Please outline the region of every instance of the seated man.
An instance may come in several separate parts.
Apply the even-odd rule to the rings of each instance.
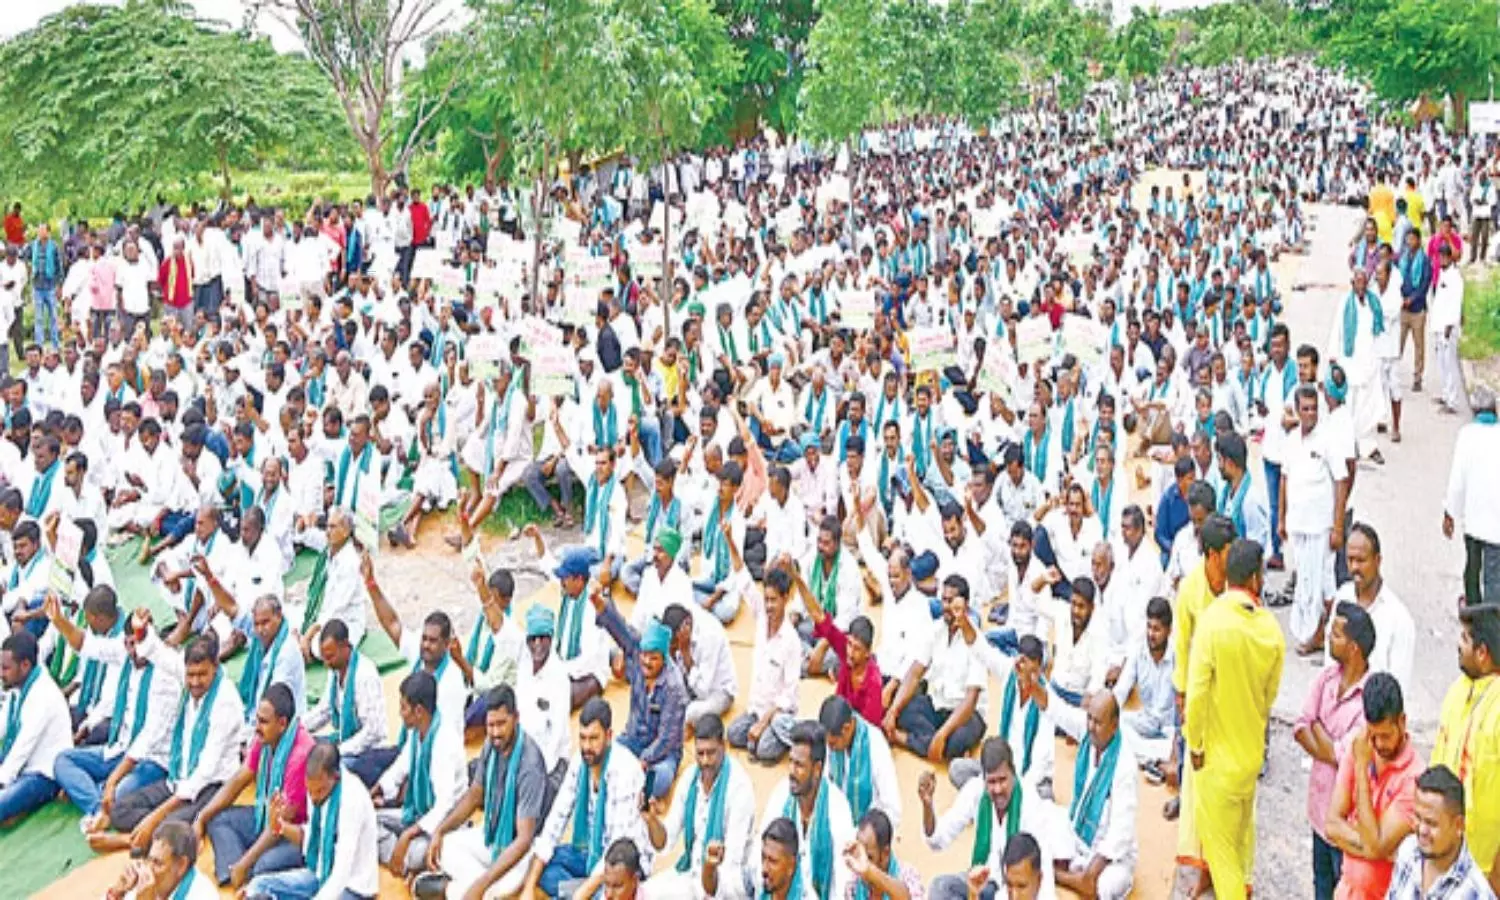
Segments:
[[[667,606],[662,615],[662,622],[672,635],[669,652],[673,661],[683,672],[689,700],[684,716],[686,729],[689,736],[701,716],[707,715],[722,719],[731,707],[738,692],[737,677],[727,635],[723,627],[714,617],[688,604],[674,603]]]
[[[557,636],[556,656],[563,664],[570,678],[571,708],[577,710],[589,699],[602,693],[609,676],[608,638],[590,613],[586,591],[595,554],[588,548],[570,548],[564,551],[561,562],[557,563],[548,552],[540,531],[530,531],[543,569],[550,568],[559,580],[561,597],[556,626]]]
[[[589,597],[600,624],[620,648],[624,656],[625,676],[630,686],[629,718],[618,743],[639,758],[645,770],[645,792],[648,798],[665,797],[670,791],[681,761],[684,732],[684,718],[688,700],[682,672],[670,657],[671,631],[659,621],[653,620],[647,624],[644,635],[638,635],[623,619],[616,608],[597,591]]]
[[[872,808],[857,822],[856,841],[843,850],[843,861],[856,878],[854,887],[857,895],[883,896],[891,900],[919,900],[924,896],[921,875],[913,866],[897,861],[892,844],[894,828],[890,820],[882,810]]]
[[[750,574],[743,558],[747,524],[746,511],[740,508],[737,495],[743,483],[743,469],[731,460],[721,466],[716,483],[717,493],[708,506],[702,529],[700,578],[693,586],[696,602],[728,626],[740,612],[741,596],[750,580]]]
[[[586,702],[579,716],[578,751],[572,755],[540,837],[535,844],[528,879],[536,876],[539,892],[551,898],[592,896],[603,870],[605,848],[620,838],[628,838],[646,847],[641,808],[644,780],[641,764],[630,751],[613,740],[611,707],[601,698],[595,697]]]
[[[314,659],[320,629],[330,620],[339,619],[348,629],[350,644],[358,648],[365,635],[370,592],[369,585],[373,583],[373,569],[367,573],[359,546],[353,540],[353,521],[351,513],[346,509],[334,508],[327,515],[326,541],[312,573],[300,619],[301,649],[305,662]]]
[[[881,811],[890,826],[900,827],[901,803],[895,767],[890,747],[878,726],[858,715],[843,697],[832,696],[824,699],[820,709],[818,721],[825,731],[829,753],[829,777],[844,793],[850,805],[851,816],[861,820],[871,809]]]
[[[97,632],[85,633],[63,615],[55,598],[49,598],[49,615],[63,640],[78,648],[85,665],[114,665],[119,674],[106,678],[112,691],[107,719],[101,721],[105,737],[97,744],[64,751],[57,759],[55,781],[84,815],[83,825],[87,834],[105,829],[115,799],[165,778],[170,758],[170,736],[183,684],[151,665],[139,651],[134,632],[123,632],[116,638],[101,638]],[[94,591],[111,591],[102,585]]]
[[[200,843],[191,827],[185,822],[175,821],[164,824],[149,842],[149,852],[144,860],[133,860],[128,863],[117,881],[106,894],[109,900],[121,900],[132,897],[171,898],[175,900],[217,900],[219,892],[210,879],[199,875],[196,866]]]
[[[153,575],[161,586],[165,601],[177,612],[177,622],[167,641],[171,646],[182,646],[191,635],[200,634],[212,627],[221,650],[230,646],[232,621],[218,609],[207,582],[207,572],[226,578],[238,549],[220,530],[220,509],[214,506],[204,505],[197,511],[191,538],[162,554],[153,569]]]
[[[851,896],[853,874],[838,855],[839,849],[847,847],[854,841],[856,833],[848,802],[841,789],[825,777],[827,745],[822,727],[815,721],[800,721],[792,728],[787,778],[775,781],[763,808],[761,821],[767,825],[779,818],[789,819],[801,839],[801,856],[798,863],[803,881],[811,886],[825,885],[827,896],[833,898]],[[761,858],[758,849],[749,855],[752,861]]]
[[[265,595],[254,601],[249,623],[242,616],[236,624],[237,633],[253,632],[249,640],[249,652],[238,683],[238,691],[247,711],[247,725],[253,725],[258,715],[255,708],[269,685],[280,683],[291,691],[296,708],[295,713],[299,717],[305,708],[305,665],[290,627],[284,616],[280,601],[275,596]],[[216,595],[220,589],[210,584]]]
[[[1044,674],[1045,647],[1035,635],[1025,635],[1020,639],[1018,653],[1012,660],[988,642],[974,640],[972,620],[966,619],[963,629],[982,661],[1002,686],[999,734],[1021,757],[1018,775],[1046,799],[1051,800],[1055,752],[1054,725],[1037,699],[1048,690]],[[980,767],[973,759],[961,758],[950,762],[949,777],[956,788],[962,788],[967,781],[982,773]]]
[[[1093,581],[1085,577],[1075,578],[1070,588],[1066,604],[1052,603],[1052,644],[1054,657],[1049,688],[1071,706],[1079,707],[1088,695],[1105,687],[1108,658],[1108,642],[1107,625],[1103,616],[1096,616],[1096,588]]]
[[[222,785],[194,822],[206,832],[213,848],[216,884],[238,890],[253,876],[299,867],[303,862],[300,845],[284,839],[280,832],[283,824],[298,825],[307,821],[306,766],[314,741],[297,719],[291,691],[282,683],[272,683],[257,704],[254,728],[256,737],[247,754],[244,766]],[[253,782],[255,788],[253,805],[232,805]]]
[[[43,606],[48,589],[51,567],[50,558],[43,545],[41,531],[37,521],[25,520],[15,525],[9,538],[15,559],[0,593],[0,616],[8,621],[8,630],[28,630],[38,641],[38,661],[45,664],[52,639],[45,639],[47,619]]]
[[[239,747],[244,720],[243,707],[237,692],[228,684],[220,666],[218,642],[212,633],[195,636],[181,652],[157,639],[149,612],[138,610],[132,615],[131,628],[141,638],[136,650],[154,669],[186,687],[176,706],[171,731],[167,778],[119,797],[110,813],[110,824],[119,834],[91,834],[89,844],[97,853],[131,848],[137,852],[148,847],[152,834],[166,821],[191,823],[215,795],[220,785],[234,776],[240,766]]]
[[[57,637],[53,671],[58,672],[58,654],[74,653],[83,663],[71,711],[74,728],[74,743],[81,747],[102,745],[108,737],[117,688],[126,660],[123,634],[126,616],[119,608],[114,588],[101,583],[88,592],[79,612],[83,629],[71,618],[64,615],[57,594],[49,594],[44,611]],[[58,681],[66,677],[67,670],[63,669]]]
[[[934,626],[924,657],[913,661],[881,725],[891,742],[902,745],[919,756],[938,762],[963,756],[978,743],[986,728],[980,710],[987,709],[987,671],[964,638],[960,622],[970,615],[968,583],[961,575],[950,575],[944,580],[942,621]]]
[[[1051,826],[1047,803],[1036,793],[1032,784],[1018,775],[1010,746],[1003,737],[992,737],[985,741],[980,754],[982,777],[970,778],[960,789],[948,811],[937,817],[933,805],[937,779],[932,772],[924,772],[919,780],[918,793],[923,809],[924,836],[929,849],[940,852],[949,847],[973,822],[975,841],[971,859],[975,867],[984,869],[990,877],[972,895],[967,891],[965,875],[942,875],[933,880],[929,894],[935,900],[958,900],[972,896],[994,897],[999,889],[992,876],[1003,871],[1003,856],[1008,848],[998,837],[1002,834],[1048,834]],[[1042,858],[1039,872],[1045,896],[1052,897],[1053,871],[1050,858]]]
[[[1134,824],[1137,805],[1137,760],[1133,745],[1120,730],[1119,709],[1114,695],[1104,690],[1088,696],[1087,713],[1062,701],[1051,689],[1041,701],[1062,730],[1079,743],[1073,777],[1075,788],[1069,808],[1051,807],[1054,821],[1047,846],[1053,850],[1056,883],[1083,896],[1096,896],[1105,900],[1123,900],[1131,891],[1138,850]]]
[[[518,710],[523,730],[538,744],[555,788],[567,766],[571,743],[570,720],[570,682],[564,666],[552,651],[555,634],[555,614],[542,604],[533,604],[526,613],[526,642],[528,657],[518,676],[516,689]]]
[[[446,613],[439,610],[427,614],[419,631],[406,628],[373,576],[373,563],[367,553],[362,556],[361,563],[377,621],[410,666],[410,672],[425,671],[434,677],[437,694],[435,711],[444,727],[452,730],[462,738],[464,715],[468,690],[458,665],[452,663],[451,645],[454,640],[451,620]],[[407,737],[403,728],[402,739]]]
[[[40,808],[52,800],[59,788],[54,778],[56,757],[71,747],[72,725],[67,702],[58,686],[39,666],[37,638],[23,629],[8,636],[0,645],[0,682],[6,693],[4,728],[0,741],[0,823],[7,823]]]
[[[643,815],[653,850],[661,854],[682,837],[682,854],[675,865],[652,877],[652,886],[671,896],[674,890],[693,891],[710,859],[709,846],[716,845],[723,847],[717,863],[734,872],[745,866],[755,819],[755,790],[747,772],[727,756],[722,721],[715,715],[704,715],[693,723],[696,764],[683,788],[675,792],[664,820],[660,815],[660,804],[649,804]]]
[[[342,763],[368,787],[376,782],[389,758],[382,758],[377,750],[386,738],[386,710],[379,668],[350,644],[347,628],[341,620],[333,619],[323,627],[319,637],[321,658],[328,672],[327,683],[318,704],[304,712],[303,725],[312,734],[328,727],[327,738],[338,747]]]
[[[481,701],[485,710],[486,739],[475,778],[433,833],[426,860],[429,872],[417,877],[413,892],[419,896],[436,896],[445,890],[449,896],[514,896],[520,891],[531,864],[533,843],[547,811],[551,789],[543,757],[535,741],[521,729],[514,689],[503,684],[486,692]],[[482,823],[471,823],[475,812],[483,809]]]
[[[376,816],[379,861],[399,877],[423,870],[431,836],[461,796],[467,776],[467,763],[460,729],[441,723],[438,708],[438,683],[430,672],[418,668],[402,680],[400,708],[404,734],[395,759],[383,773],[371,796],[379,811]]]
[[[1123,710],[1121,717],[1122,724],[1142,739],[1135,744],[1153,779],[1162,779],[1166,775],[1157,765],[1171,757],[1176,709],[1172,677],[1175,666],[1175,653],[1170,643],[1172,612],[1170,604],[1165,598],[1155,597],[1147,605],[1147,627],[1144,641],[1131,652],[1113,683],[1112,690],[1119,706],[1123,709],[1133,690],[1140,698],[1140,708]]]
[[[301,848],[304,866],[255,876],[243,892],[250,898],[274,898],[278,900],[315,900],[320,897],[335,896],[343,900],[374,900],[379,891],[378,857],[374,806],[368,793],[355,775],[344,768],[337,746],[322,740],[314,745],[306,760],[307,825],[298,825],[284,818],[277,827],[282,839]]]
[[[751,681],[745,711],[729,725],[727,735],[730,746],[748,750],[752,759],[773,764],[787,753],[798,707],[798,686],[802,653],[801,642],[786,613],[792,579],[786,568],[772,568],[767,573],[760,591],[752,591],[751,597],[761,597],[753,606],[756,620]]]
[[[639,595],[643,576],[654,560],[654,551],[658,535],[666,529],[681,533],[685,528],[683,500],[675,494],[677,463],[669,458],[663,458],[655,467],[655,486],[646,516],[643,546],[648,550],[637,559],[626,563],[622,569],[621,579],[626,590],[633,595]]]
[[[514,578],[508,570],[497,569],[485,577],[481,563],[476,563],[471,579],[480,600],[480,613],[476,618],[462,657],[454,657],[470,690],[464,717],[465,730],[482,729],[487,715],[484,698],[492,689],[503,685],[514,688],[520,666],[526,654],[524,637],[521,627],[511,609],[515,586]]]

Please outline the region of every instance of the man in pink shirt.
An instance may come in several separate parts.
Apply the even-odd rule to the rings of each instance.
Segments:
[[[92,264],[89,270],[88,290],[90,301],[90,318],[91,334],[98,335],[106,334],[109,322],[115,313],[119,304],[116,282],[116,272],[112,261],[105,257],[103,245],[95,243],[90,249]]]
[[[195,830],[206,834],[212,844],[216,884],[239,890],[253,876],[304,866],[302,847],[284,840],[279,834],[279,823],[302,824],[307,818],[306,764],[315,742],[299,721],[291,689],[280,682],[268,685],[255,712],[255,738],[242,769],[222,785],[194,822]],[[247,806],[231,805],[252,783],[255,788],[255,804]],[[220,689],[231,690],[233,685],[223,685]]]
[[[1367,612],[1356,604],[1340,603],[1336,608],[1329,641],[1329,652],[1333,661],[1320,672],[1310,690],[1294,729],[1294,737],[1313,760],[1309,780],[1307,809],[1313,835],[1314,900],[1332,900],[1340,876],[1341,852],[1326,838],[1325,827],[1338,769],[1338,748],[1342,740],[1363,724],[1363,694],[1368,671],[1368,658],[1375,645],[1375,628]]]
[[[1463,243],[1462,237],[1456,229],[1453,218],[1449,215],[1444,217],[1428,242],[1426,250],[1431,266],[1431,271],[1435,273],[1441,270],[1441,249],[1444,245],[1451,247],[1453,254],[1453,259],[1459,261],[1463,259],[1462,251]],[[1436,281],[1435,276],[1432,281],[1432,288],[1435,292]]]
[[[1341,758],[1326,825],[1326,839],[1343,853],[1342,871],[1335,896],[1336,900],[1381,900],[1386,897],[1392,877],[1395,852],[1412,829],[1416,785],[1423,768],[1408,738],[1401,687],[1390,673],[1371,674],[1363,691],[1364,728],[1351,734]]]

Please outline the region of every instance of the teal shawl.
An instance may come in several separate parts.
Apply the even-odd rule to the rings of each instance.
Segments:
[[[869,743],[869,726],[856,715],[854,719],[854,735],[848,751],[829,750],[831,780],[843,790],[849,801],[853,818],[858,821],[870,807],[872,802],[873,785]]]
[[[497,781],[500,774],[500,753],[490,744],[485,748],[484,784],[484,831],[486,847],[490,850],[492,862],[515,837],[516,824],[515,819],[517,788],[520,761],[523,754],[525,735],[518,727],[513,738],[513,745],[505,760],[505,778],[503,791],[496,791]]]
[[[586,764],[580,765],[577,781],[572,821],[572,844],[585,851],[587,859],[586,868],[591,871],[602,857],[605,849],[604,843],[605,819],[608,802],[608,784],[607,775],[612,746],[606,749],[600,764],[599,790],[597,800],[590,809],[589,768]]]
[[[432,809],[436,802],[435,792],[431,775],[433,745],[438,737],[441,725],[440,714],[434,712],[425,738],[414,729],[407,729],[406,742],[409,758],[408,777],[402,809],[402,826],[409,826]]]
[[[726,756],[721,764],[709,796],[706,824],[706,833],[699,852],[700,858],[710,843],[723,840],[725,829],[726,796],[730,779],[730,762]],[[696,832],[696,816],[701,780],[701,768],[695,768],[692,774],[684,807],[684,851],[675,866],[677,872],[685,873],[691,870],[693,853],[698,842]]]
[[[1092,740],[1085,746],[1079,746],[1074,768],[1073,797],[1069,813],[1074,832],[1085,845],[1093,844],[1104,808],[1109,799],[1121,744],[1121,735],[1118,730],[1113,738],[1103,749],[1091,780],[1089,775]]]
[[[801,808],[796,797],[789,795],[782,814],[796,825],[800,832],[808,832],[810,844],[808,853],[812,871],[811,875],[813,886],[819,900],[829,900],[832,894],[833,867],[835,851],[832,838],[827,806],[829,791],[820,786],[810,825],[807,829],[802,829]]]
[[[1345,357],[1351,356],[1354,352],[1356,336],[1358,328],[1358,301],[1352,289],[1346,299],[1342,313],[1342,350]],[[1382,306],[1377,294],[1367,288],[1365,294],[1365,300],[1372,314],[1372,334],[1376,336],[1382,335],[1385,329]]]
[[[185,689],[180,700],[172,741],[169,770],[171,781],[179,782],[197,767],[209,733],[213,709],[218,691],[223,680],[223,670],[219,668],[201,702],[185,758],[183,748],[186,712],[190,695]]]

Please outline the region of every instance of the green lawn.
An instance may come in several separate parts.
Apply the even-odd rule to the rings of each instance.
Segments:
[[[1460,348],[1461,356],[1466,359],[1485,359],[1500,353],[1500,273],[1490,271],[1466,280],[1464,303],[1464,320]]]

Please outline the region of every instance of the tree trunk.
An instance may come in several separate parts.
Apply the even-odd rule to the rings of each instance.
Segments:
[[[370,177],[371,189],[372,194],[378,198],[382,195],[389,179],[382,156],[378,139],[370,139],[360,136],[360,143],[366,159],[368,173]]]
[[[544,143],[541,169],[536,179],[532,204],[533,208],[533,262],[531,276],[531,294],[534,311],[541,315],[544,311],[544,303],[539,291],[539,271],[540,267],[543,218],[542,214],[545,206],[545,191],[550,163],[550,146]]]
[[[503,136],[498,136],[496,140],[493,150],[486,150],[485,169],[487,182],[496,180],[499,169],[508,153],[510,148],[510,141]]]
[[[222,180],[220,191],[221,198],[228,204],[232,198],[232,180],[228,158],[228,146],[221,143],[217,148],[217,153],[219,164],[219,173]]]
[[[664,197],[666,201],[663,205],[664,218],[662,244],[662,274],[659,291],[659,297],[663,305],[663,341],[671,335],[670,322],[671,308],[673,300],[672,259],[670,248],[670,177],[666,169],[668,156],[666,146],[662,145],[662,152]]]
[[[1465,92],[1460,88],[1452,92],[1450,96],[1453,109],[1455,132],[1467,134],[1468,130],[1467,100]]]

